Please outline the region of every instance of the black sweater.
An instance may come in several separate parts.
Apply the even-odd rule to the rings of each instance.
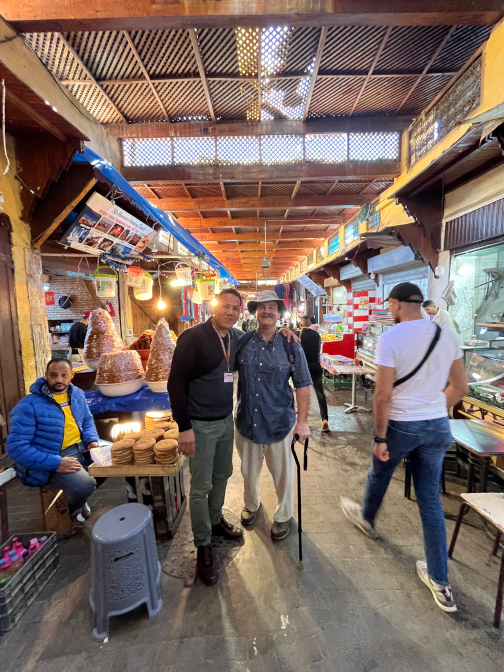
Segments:
[[[173,416],[179,427],[179,431],[186,431],[192,427],[190,419],[205,420],[219,420],[229,416],[233,409],[233,383],[224,383],[224,373],[227,367],[220,340],[210,320],[188,329],[179,336],[174,353],[168,384],[168,389]],[[232,328],[224,339],[225,346],[227,351],[228,338],[231,338],[230,371],[233,372],[237,345],[240,333]]]
[[[84,348],[84,344],[87,332],[87,325],[79,321],[75,323],[70,327],[69,334],[69,346],[72,348]]]
[[[316,331],[309,328],[303,328],[301,334],[301,345],[305,354],[310,371],[317,371],[320,367],[320,361],[321,339],[320,335]]]

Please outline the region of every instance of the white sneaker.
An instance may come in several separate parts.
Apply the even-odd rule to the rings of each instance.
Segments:
[[[457,612],[457,607],[454,601],[452,591],[450,586],[444,586],[433,581],[428,575],[426,562],[419,560],[416,563],[417,572],[420,578],[431,591],[437,605],[445,612]]]
[[[343,512],[349,521],[353,524],[363,533],[367,536],[375,540],[378,536],[372,525],[363,518],[362,513],[362,509],[360,505],[349,498],[345,497],[340,497],[340,504]]]

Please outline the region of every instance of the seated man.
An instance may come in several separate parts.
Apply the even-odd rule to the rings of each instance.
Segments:
[[[70,383],[74,375],[69,359],[58,357],[48,363],[45,378],[40,378],[31,386],[29,395],[20,400],[11,413],[10,431],[7,441],[7,453],[16,464],[17,475],[24,484],[31,487],[39,487],[49,484],[67,493],[72,523],[77,524],[77,515],[82,512],[85,518],[90,509],[82,510],[95,489],[96,483],[83,467],[89,464],[89,460],[85,460],[83,453],[98,445],[99,438],[83,392]]]

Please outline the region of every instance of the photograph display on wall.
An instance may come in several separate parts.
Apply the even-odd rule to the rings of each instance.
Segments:
[[[98,193],[93,193],[86,204],[60,242],[62,244],[88,253],[99,255],[103,252],[119,253],[124,255],[137,254],[143,251],[149,243],[157,234],[155,230]]]

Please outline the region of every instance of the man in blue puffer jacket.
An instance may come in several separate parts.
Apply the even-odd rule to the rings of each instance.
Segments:
[[[48,364],[45,377],[37,380],[30,388],[30,394],[22,399],[12,411],[7,447],[8,455],[15,461],[17,474],[23,484],[32,487],[39,487],[49,484],[64,491],[68,497],[70,512],[74,522],[96,487],[96,482],[83,467],[88,466],[91,461],[85,459],[84,452],[98,445],[99,438],[83,392],[70,383],[74,375],[71,362],[64,358],[54,358]]]

